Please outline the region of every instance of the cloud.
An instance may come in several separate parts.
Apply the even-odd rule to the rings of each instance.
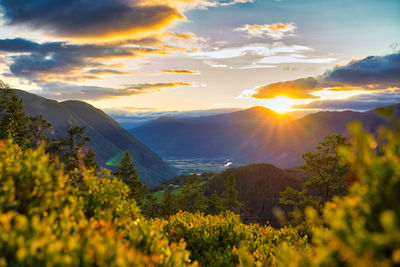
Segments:
[[[339,66],[325,73],[323,79],[327,82],[345,84],[355,86],[365,87],[369,84],[371,88],[378,87],[389,87],[391,86],[396,87],[400,86],[400,52],[383,56],[369,56],[360,60],[353,60],[348,64],[344,66]]]
[[[295,24],[293,23],[284,24],[282,23],[277,23],[275,24],[265,24],[261,25],[257,24],[251,25],[247,24],[233,30],[235,31],[244,32],[248,38],[261,38],[265,39],[267,38],[271,38],[275,40],[279,40],[288,35],[289,34],[293,33],[297,28]]]
[[[25,26],[35,30],[38,29],[44,30],[47,34],[71,38],[86,39],[108,39],[113,40],[135,36],[140,36],[144,34],[170,26],[174,22],[178,20],[182,20],[184,17],[178,9],[172,5],[154,3],[150,4],[143,0],[98,0],[94,1],[80,0],[37,0],[33,1],[27,0],[2,0],[0,3],[2,7],[5,20],[7,25],[13,25]]]
[[[125,75],[134,74],[130,72],[125,72],[112,69],[92,69],[87,72],[87,73],[91,74],[102,75]]]
[[[136,46],[134,47],[122,45],[105,44],[101,45],[91,44],[73,45],[63,42],[56,42],[38,43],[23,39],[17,38],[15,39],[0,39],[0,51],[11,55],[8,56],[12,63],[9,68],[11,73],[16,77],[23,78],[36,82],[44,82],[57,80],[72,81],[80,81],[90,79],[99,79],[103,74],[112,75],[130,74],[129,73],[111,69],[122,65],[106,65],[101,62],[107,59],[140,57],[147,54],[166,54],[171,53],[171,48],[153,48]]]
[[[369,56],[360,60],[353,60],[346,65],[342,66],[338,66],[318,77],[311,77],[294,80],[275,83],[263,86],[250,90],[245,90],[242,94],[243,97],[250,97],[258,99],[270,99],[280,95],[285,95],[292,98],[303,99],[308,99],[321,98],[316,96],[318,91],[324,90],[335,91],[383,91],[387,90],[391,91],[400,89],[400,52],[382,56]]]
[[[251,97],[258,99],[271,99],[280,96],[284,95],[291,98],[296,99],[315,99],[320,97],[315,96],[311,94],[315,89],[319,82],[313,77],[309,77],[307,78],[303,78],[295,80],[282,82],[273,83],[268,85],[256,88]]]
[[[208,63],[210,66],[227,67],[235,69],[258,68],[267,68],[274,67],[278,64],[289,63],[310,63],[315,64],[328,63],[334,61],[334,58],[311,58],[302,54],[313,50],[309,47],[297,45],[286,45],[281,43],[273,44],[263,43],[265,44],[251,44],[238,47],[229,47],[208,51],[199,51],[188,53],[191,56],[196,58],[203,59],[206,64]]]
[[[184,86],[190,86],[191,84],[183,82],[152,83],[147,83],[131,84],[125,85],[121,88],[111,88],[96,86],[85,86],[56,82],[49,82],[41,86],[43,87],[38,93],[45,97],[58,100],[69,100],[73,99],[78,100],[100,100],[119,97],[159,92],[163,89]]]
[[[380,107],[400,103],[400,94],[397,92],[382,92],[380,93],[373,93],[363,94],[346,99],[326,100],[319,100],[306,104],[301,104],[292,106],[291,108],[296,109],[304,109],[327,110],[345,110],[366,111]]]
[[[242,4],[247,3],[254,3],[254,0],[232,0],[234,1],[224,2],[220,3],[221,6],[228,6],[240,3]]]
[[[162,70],[162,72],[169,73],[184,74],[198,74],[198,72],[194,71],[179,69],[174,69],[172,70]]]

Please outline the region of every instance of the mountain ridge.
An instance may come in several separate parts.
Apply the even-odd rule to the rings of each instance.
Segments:
[[[294,118],[290,115],[280,114],[264,107],[257,106],[252,108],[235,112],[194,118],[161,118],[129,130],[136,137],[166,159],[189,158],[206,158],[215,159],[223,157],[231,159],[243,165],[257,163],[269,163],[282,168],[294,167],[302,164],[302,154],[311,150],[328,134],[341,134],[347,136],[347,124],[354,120],[360,120],[367,129],[374,132],[378,125],[386,122],[377,114],[376,109],[365,112],[358,112],[349,110],[339,111],[322,111],[306,115],[300,118]],[[400,111],[400,104],[392,105]]]
[[[129,151],[142,181],[151,185],[156,184],[176,175],[176,171],[165,162],[153,151],[133,136],[115,121],[102,111],[85,102],[76,100],[71,100],[59,102],[20,90],[16,90],[17,95],[21,97],[28,115],[41,115],[47,120],[52,123],[54,129],[58,135],[62,135],[66,127],[70,124],[86,127],[86,135],[92,139],[90,146],[96,154],[96,160],[100,165],[114,170],[116,169],[124,151]]]

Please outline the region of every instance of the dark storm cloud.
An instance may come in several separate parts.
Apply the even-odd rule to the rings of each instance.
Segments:
[[[28,40],[16,38],[18,39],[6,39],[0,40],[0,51],[7,53],[13,53],[9,57],[12,62],[10,66],[10,71],[14,76],[28,79],[34,81],[44,81],[60,79],[61,80],[79,80],[100,78],[101,74],[127,74],[114,70],[112,70],[101,62],[105,59],[136,57],[143,54],[162,53],[168,52],[164,49],[131,47],[120,45],[97,45],[93,44],[77,45],[72,45],[62,42],[51,42],[39,44]],[[83,69],[85,68],[96,68],[85,72]]]
[[[349,85],[362,86],[370,84],[379,84],[391,86],[399,86],[400,82],[400,52],[382,56],[369,56],[360,60],[355,60],[344,66],[337,67],[330,71],[329,71],[324,75],[323,80],[327,82],[337,82]]]
[[[23,25],[33,29],[43,29],[49,34],[72,37],[102,37],[137,32],[144,30],[148,30],[162,28],[174,20],[184,18],[177,9],[170,5],[162,4],[147,4],[145,0],[40,0],[0,0],[0,3],[7,25]]]

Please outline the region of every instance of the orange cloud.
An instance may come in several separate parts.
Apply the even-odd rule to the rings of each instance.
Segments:
[[[290,98],[297,99],[315,99],[320,98],[309,93],[315,92],[318,84],[317,80],[311,77],[307,78],[303,78],[291,81],[279,82],[256,88],[252,93],[251,97],[258,99],[271,99],[280,96],[286,96]]]
[[[185,74],[196,74],[199,72],[187,70],[178,69],[174,69],[176,70],[162,70],[162,72],[169,73]]]

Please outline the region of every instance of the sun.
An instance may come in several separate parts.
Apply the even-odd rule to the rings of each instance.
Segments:
[[[284,95],[281,95],[274,98],[266,100],[265,101],[264,105],[268,108],[278,113],[285,113],[291,110],[291,106],[292,106],[298,103],[299,102],[294,99],[290,98]]]

